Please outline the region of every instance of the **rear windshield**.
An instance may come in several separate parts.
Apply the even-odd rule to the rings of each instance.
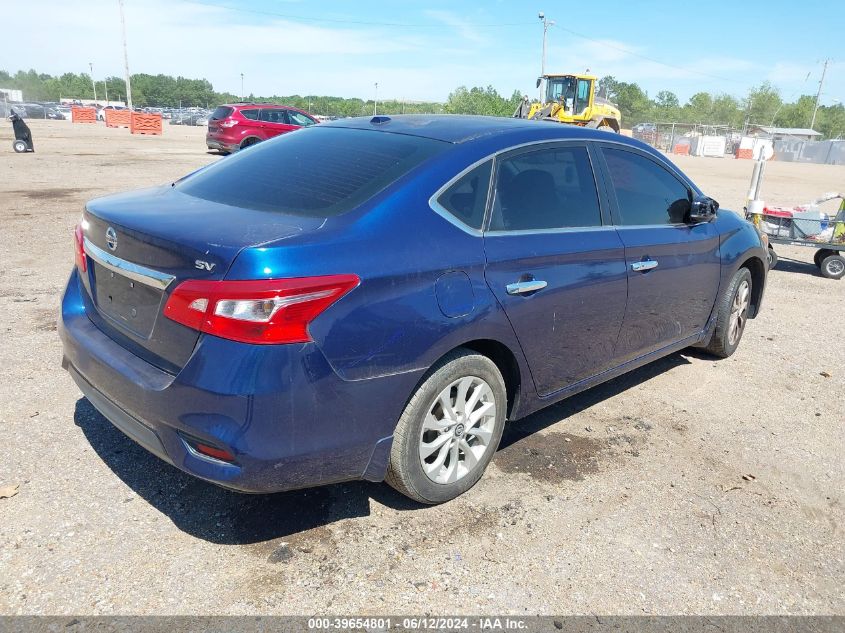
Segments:
[[[318,125],[281,136],[225,158],[176,184],[179,191],[199,198],[234,206],[311,217],[327,217],[341,214],[356,207],[382,190],[428,158],[448,148],[448,143],[425,138],[372,131],[324,127]]]
[[[220,106],[215,109],[210,118],[212,120],[219,120],[227,118],[233,112],[233,108],[226,106]]]

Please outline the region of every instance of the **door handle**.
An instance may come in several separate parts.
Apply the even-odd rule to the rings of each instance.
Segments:
[[[531,280],[527,281],[523,281],[509,284],[505,287],[509,295],[516,295],[532,293],[541,290],[547,286],[547,282],[539,280]]]
[[[632,270],[636,272],[646,272],[655,268],[658,266],[658,262],[654,260],[646,260],[632,263],[631,266]]]

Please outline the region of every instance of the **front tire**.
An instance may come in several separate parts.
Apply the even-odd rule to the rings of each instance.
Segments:
[[[24,153],[28,151],[28,146],[26,142],[21,140],[16,140],[13,144],[13,148],[16,153]]]
[[[750,310],[750,302],[752,294],[752,278],[750,272],[747,268],[740,268],[733,276],[729,285],[717,302],[717,311],[716,326],[712,337],[705,350],[711,354],[720,358],[726,358],[730,356],[736,351],[742,336]]]
[[[498,447],[503,431],[507,407],[506,388],[500,371],[489,358],[467,349],[458,349],[448,355],[436,365],[411,398],[400,418],[393,440],[386,479],[387,483],[413,500],[426,504],[436,504],[448,501],[467,491],[480,479]]]

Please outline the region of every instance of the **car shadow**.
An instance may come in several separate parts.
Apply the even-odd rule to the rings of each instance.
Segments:
[[[662,358],[644,366],[570,397],[556,404],[541,410],[525,418],[507,424],[498,450],[506,448],[519,441],[558,422],[569,418],[609,398],[622,393],[676,367],[690,363],[686,356],[703,358],[707,356],[700,350],[689,348]]]
[[[779,256],[778,261],[774,269],[775,271],[784,272],[796,273],[808,275],[816,277],[822,277],[820,270],[812,261],[808,262]]]
[[[424,507],[408,499],[385,484],[358,481],[283,493],[254,495],[232,492],[186,474],[149,453],[128,438],[112,425],[83,397],[76,402],[74,421],[99,457],[136,495],[123,499],[122,503],[134,503],[138,496],[167,516],[179,529],[195,537],[218,544],[252,544],[285,537],[334,523],[343,519],[369,516],[371,500],[400,511]],[[621,393],[675,367],[689,362],[682,354],[676,353],[572,397],[507,426],[500,447],[505,448],[536,432],[572,416],[605,399]]]

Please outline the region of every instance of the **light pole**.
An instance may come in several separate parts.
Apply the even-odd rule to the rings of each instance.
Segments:
[[[241,100],[243,103],[244,99],[244,73],[240,73],[241,83]]]
[[[374,83],[375,90],[374,107],[373,116],[377,116],[378,91],[378,82]]]
[[[544,82],[542,79],[545,74],[546,41],[548,27],[556,25],[554,21],[546,19],[544,12],[540,11],[538,17],[541,21],[543,25],[543,35],[541,61],[541,73],[540,75],[541,81],[538,82],[539,94],[539,101],[544,104],[544,91],[545,87]]]
[[[96,87],[96,83],[94,80],[93,69],[93,65],[90,61],[89,63],[89,67],[91,74],[92,83],[94,94],[94,101],[96,104],[97,100]]]
[[[128,52],[126,34],[124,10],[123,0],[118,0],[121,20],[124,55],[125,76],[126,92],[127,106],[130,111],[133,109],[130,76],[128,58]]]

